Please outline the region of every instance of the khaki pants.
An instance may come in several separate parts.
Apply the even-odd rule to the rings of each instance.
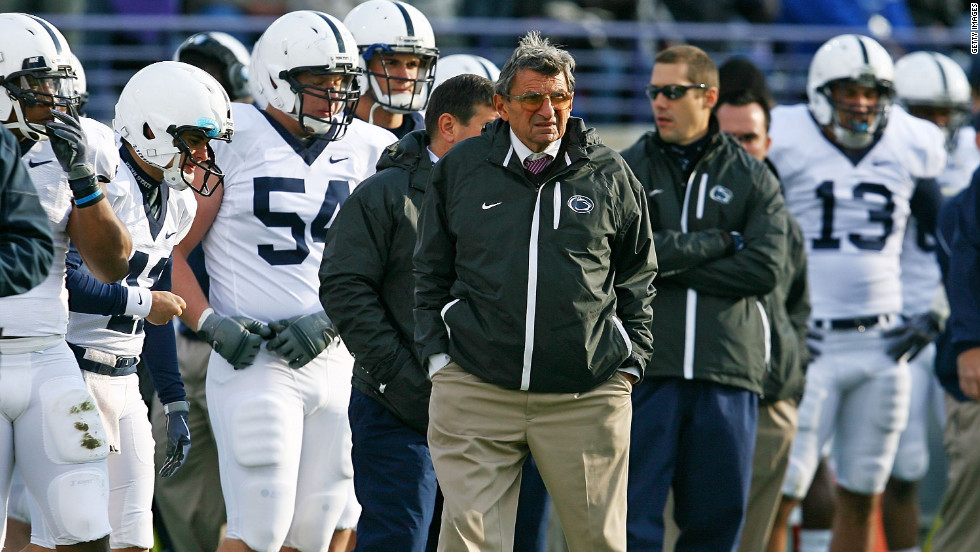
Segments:
[[[797,408],[795,400],[790,399],[771,404],[760,405],[758,412],[758,426],[753,461],[753,470],[747,511],[739,548],[739,552],[758,552],[766,548],[781,498],[781,490],[788,462],[793,439],[797,428]]]
[[[940,509],[941,524],[934,539],[932,549],[936,552],[975,552],[980,550],[980,468],[980,402],[959,402],[947,395],[945,399],[947,419],[944,434],[944,445],[949,461],[946,490]]]
[[[171,478],[156,476],[155,499],[164,523],[168,530],[175,552],[213,552],[217,549],[225,522],[225,504],[219,482],[217,450],[209,421],[204,379],[212,347],[204,341],[193,340],[178,333],[177,340],[178,363],[190,407],[188,423],[191,431],[192,446],[185,465]],[[156,466],[161,466],[166,456],[167,438],[167,419],[158,400],[154,400],[151,411]]]
[[[620,372],[590,392],[578,394],[534,393],[502,389],[465,372],[457,363],[451,363],[433,375],[428,440],[437,477],[445,497],[439,546],[440,552],[512,550],[522,464],[531,451],[562,523],[570,551],[626,551],[626,487],[632,406],[630,396],[632,386]]]

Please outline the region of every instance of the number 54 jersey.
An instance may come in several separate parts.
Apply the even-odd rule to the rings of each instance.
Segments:
[[[213,143],[217,163],[225,173],[223,197],[215,219],[203,241],[207,270],[211,280],[209,301],[219,314],[247,316],[267,323],[320,310],[318,273],[327,231],[342,204],[359,183],[372,174],[384,148],[398,140],[389,131],[356,119],[351,123],[342,139],[335,141],[317,140],[307,146],[255,106],[235,103],[233,109],[236,131],[231,143]]]
[[[946,165],[944,138],[939,128],[929,122],[913,117],[897,106],[891,107],[886,127],[876,143],[855,162],[825,137],[805,105],[778,106],[772,112],[770,159],[778,171],[784,190],[786,205],[802,227],[806,245],[813,319],[836,319],[902,312],[902,300],[899,261],[903,237],[910,212],[910,201],[918,180],[939,177]]]

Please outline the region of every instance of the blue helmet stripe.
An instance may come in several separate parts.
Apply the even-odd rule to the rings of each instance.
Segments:
[[[325,14],[318,12],[313,12],[328,24],[333,33],[337,43],[339,53],[346,53],[346,45],[340,30],[332,20]]]
[[[56,52],[60,54],[64,53],[63,45],[51,25],[42,19],[30,14],[24,14],[37,22],[48,34],[52,40],[55,46]]]
[[[404,6],[399,2],[393,2],[398,9],[401,13],[404,19],[406,27],[406,36],[415,36],[415,32],[413,23],[411,18],[408,12]]]

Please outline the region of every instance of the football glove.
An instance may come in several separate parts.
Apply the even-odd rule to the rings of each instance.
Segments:
[[[209,308],[202,316],[199,325],[198,336],[209,344],[237,370],[251,365],[259,351],[263,340],[271,338],[274,334],[268,326],[251,318],[238,316],[234,317],[228,317],[219,315]]]
[[[164,405],[164,411],[167,417],[167,432],[168,442],[166,450],[166,458],[159,472],[161,476],[167,478],[172,476],[185,464],[191,445],[191,439],[188,421],[189,404],[185,401],[176,401]]]
[[[930,312],[915,315],[906,319],[902,325],[886,331],[882,334],[887,340],[886,352],[895,362],[907,354],[907,360],[911,361],[927,346],[934,341],[941,331],[940,323],[937,314]]]
[[[824,339],[822,334],[812,329],[807,331],[806,340],[806,345],[809,356],[809,361],[811,362],[820,356],[823,339]]]
[[[94,168],[86,159],[87,146],[84,132],[73,109],[71,115],[55,110],[50,110],[55,120],[46,124],[52,149],[59,163],[68,175],[68,181],[77,206],[81,208],[93,205],[104,198],[102,191],[96,180]]]
[[[286,360],[291,368],[300,368],[319,355],[338,334],[337,330],[326,314],[321,312],[297,316],[270,324],[277,335],[267,343],[267,349]]]

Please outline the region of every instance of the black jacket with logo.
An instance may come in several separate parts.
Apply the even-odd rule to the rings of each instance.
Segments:
[[[506,388],[542,392],[585,392],[604,382],[620,367],[635,366],[642,373],[652,349],[650,319],[657,263],[643,189],[618,154],[601,144],[596,134],[579,119],[570,118],[559,155],[538,179],[526,172],[512,146],[509,124],[501,119],[488,125],[481,135],[457,145],[434,167],[419,222],[419,241],[415,257],[416,287],[416,345],[423,360],[436,353],[446,353],[466,370],[484,380]]]
[[[325,311],[335,324],[348,349],[355,357],[352,386],[372,397],[412,428],[425,433],[428,422],[428,403],[431,385],[423,368],[414,355],[412,344],[414,331],[412,258],[415,246],[418,213],[432,166],[427,150],[428,140],[424,130],[416,130],[387,148],[378,163],[378,172],[362,182],[345,202],[329,231],[320,270],[320,299]]]
[[[775,177],[764,164],[748,155],[732,136],[718,132],[717,122],[712,116],[709,143],[690,173],[684,173],[655,132],[648,132],[622,154],[646,189],[662,276],[657,281],[659,295],[654,308],[653,335],[659,347],[647,371],[647,377],[677,377],[704,380],[761,393],[770,353],[769,322],[759,298],[773,291],[786,253],[787,212]],[[730,232],[741,233],[745,249],[732,253]]]

